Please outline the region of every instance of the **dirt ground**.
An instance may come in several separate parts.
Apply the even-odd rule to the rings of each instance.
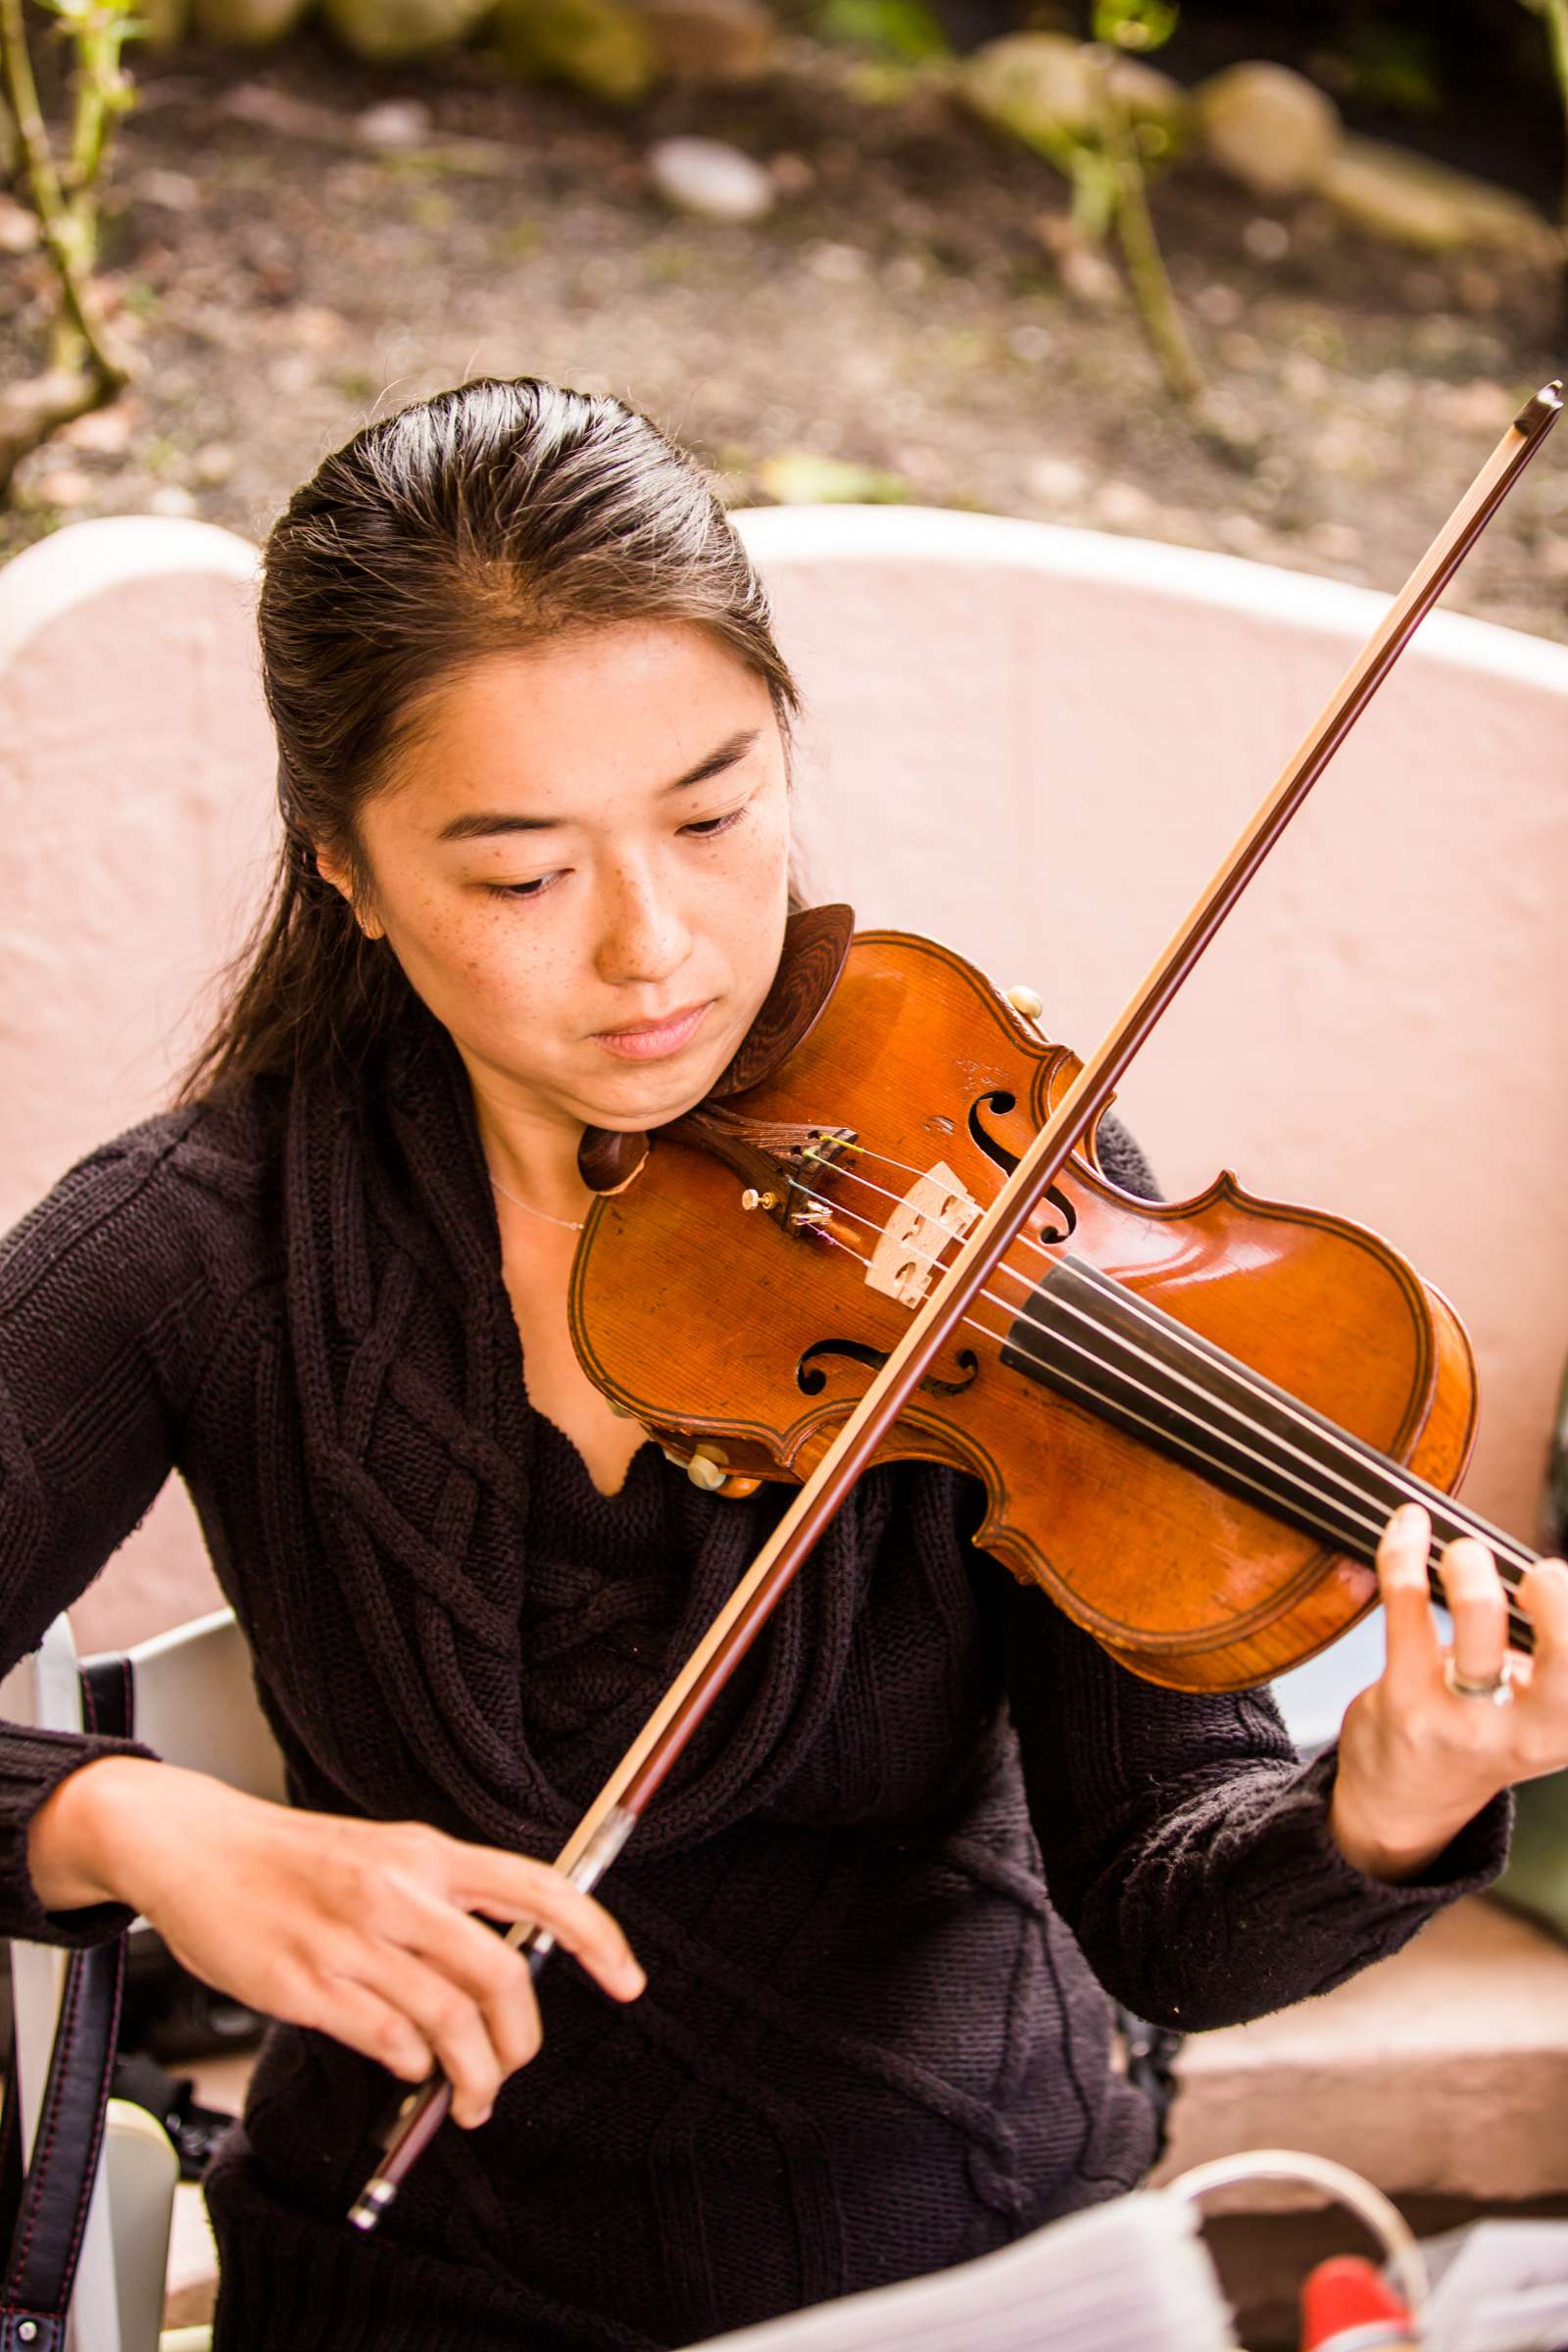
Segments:
[[[81,515],[147,511],[198,515],[261,540],[294,484],[368,418],[475,372],[537,372],[635,401],[718,467],[732,503],[816,492],[785,485],[769,463],[802,451],[877,469],[892,494],[1219,549],[1393,590],[1449,509],[1525,393],[1564,368],[1568,339],[1561,290],[1547,270],[1492,257],[1438,261],[1374,244],[1312,200],[1262,206],[1201,166],[1186,166],[1155,188],[1156,223],[1232,447],[1228,454],[1198,437],[1163,391],[1125,297],[1089,303],[1064,291],[1050,245],[1066,190],[1052,169],[928,95],[869,105],[804,49],[798,71],[743,90],[672,92],[625,117],[563,91],[518,87],[478,52],[401,71],[360,67],[309,32],[263,58],[202,49],[130,56],[143,100],[121,127],[104,246],[108,290],[141,370],[132,394],[25,462],[0,524],[0,557]],[[1448,591],[1450,605],[1514,627],[1568,640],[1568,427],[1547,443]],[[680,130],[728,138],[773,168],[781,199],[765,221],[741,227],[670,214],[650,189],[642,156],[651,140]],[[0,254],[0,369],[19,374],[37,365],[45,276],[38,254]],[[430,110],[422,150],[376,150],[360,126],[367,110],[413,97]]]

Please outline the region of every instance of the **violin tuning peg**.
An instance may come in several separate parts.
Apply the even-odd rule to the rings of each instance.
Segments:
[[[687,1474],[692,1483],[705,1492],[714,1493],[725,1485],[728,1475],[722,1464],[708,1453],[695,1450],[686,1465]]]
[[[1005,990],[1004,999],[1021,1017],[1032,1022],[1039,1020],[1044,1008],[1044,1001],[1035,990],[1025,985],[1020,984]]]

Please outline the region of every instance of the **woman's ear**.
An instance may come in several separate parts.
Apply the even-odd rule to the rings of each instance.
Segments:
[[[320,877],[341,894],[367,938],[373,939],[383,936],[381,927],[371,912],[357,903],[352,874],[348,863],[326,849],[317,847],[314,853],[314,862]]]

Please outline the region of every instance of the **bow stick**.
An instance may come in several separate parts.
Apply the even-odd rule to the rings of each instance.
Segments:
[[[598,1883],[916,1386],[1113,1092],[1129,1063],[1525,466],[1561,411],[1563,385],[1555,379],[1526,401],[1236,843],[912,1319],[902,1339],[557,1857],[554,1866],[583,1890]],[[350,2210],[352,2224],[372,2230],[450,2108],[451,2084],[435,2069],[403,2102],[386,2138],[382,2162]],[[507,1933],[536,1979],[556,1941],[547,1929],[516,1922]]]

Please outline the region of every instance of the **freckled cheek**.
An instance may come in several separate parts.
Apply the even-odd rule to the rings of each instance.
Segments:
[[[553,962],[543,940],[516,909],[477,897],[464,902],[407,908],[403,924],[392,931],[393,943],[416,984],[431,999],[471,1015],[482,1010],[502,1016],[540,1011],[550,993]]]
[[[724,878],[721,906],[725,931],[742,968],[756,959],[768,935],[764,917],[772,913],[776,902],[782,902],[787,871],[789,839],[787,826],[781,823],[755,831],[737,843],[734,858]]]

